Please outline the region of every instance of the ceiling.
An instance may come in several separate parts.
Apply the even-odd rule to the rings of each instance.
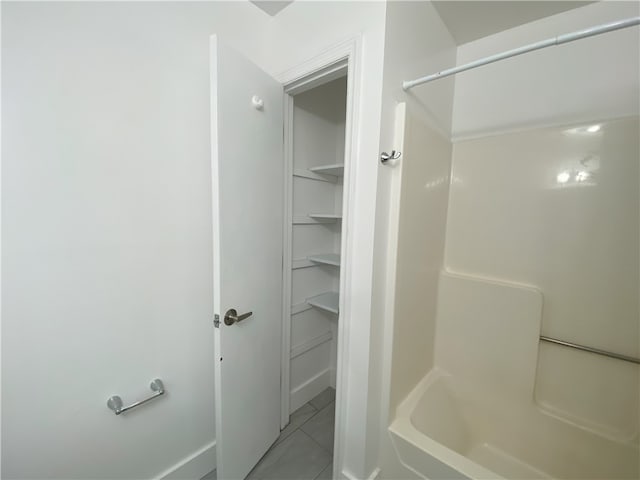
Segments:
[[[554,0],[540,0],[536,1],[524,0],[497,1],[475,0],[460,1],[456,0],[436,0],[432,2],[457,44],[460,45],[505,30],[543,18],[586,5],[594,1]],[[292,0],[281,1],[269,0],[249,0],[256,6],[271,16],[275,16],[294,1]]]
[[[585,1],[562,1],[558,0],[548,1],[485,1],[481,0],[465,1],[440,0],[433,3],[443,21],[449,30],[455,41],[459,45],[505,30],[549,16],[586,5],[595,2]]]
[[[260,0],[249,0],[256,6],[271,16],[274,16],[290,4],[293,3],[293,0],[287,1],[282,1]]]

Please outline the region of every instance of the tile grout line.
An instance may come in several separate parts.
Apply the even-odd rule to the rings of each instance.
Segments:
[[[300,429],[300,432],[307,436],[309,438],[324,451],[329,454],[330,454],[333,459],[333,453],[320,444],[310,435],[306,432]]]
[[[318,414],[322,412],[332,405],[333,404],[335,410],[335,402],[333,401],[327,405],[320,410],[316,410],[318,411],[311,417],[297,428],[297,430],[299,430],[310,438],[325,451],[331,455],[333,458],[333,452],[330,451],[322,445],[321,445],[309,434],[303,430],[301,429],[305,425]]]
[[[278,438],[275,443],[271,446],[269,450],[270,450],[280,443],[293,434],[309,421],[317,415],[320,411],[314,406],[310,403],[308,401],[305,405],[309,405],[314,409],[314,413],[304,422],[289,433],[286,437],[282,438]],[[299,408],[304,408],[304,404],[302,407]]]
[[[328,466],[332,466],[333,464],[333,455],[332,458],[330,462],[315,476],[313,480],[317,480],[319,477],[324,471]],[[332,479],[333,477],[333,473],[331,477]]]
[[[278,438],[276,442],[269,447],[269,448],[254,467],[250,473],[254,471],[254,470],[267,455],[270,452],[277,446],[292,435],[298,430],[308,438],[322,450],[330,455],[331,459],[314,478],[313,480],[316,480],[328,466],[333,464],[333,452],[330,451],[318,442],[310,435],[301,428],[305,425],[321,412],[325,410],[333,404],[335,409],[335,400],[333,400],[320,409],[313,405],[310,401],[305,404],[313,408],[314,412],[310,417],[292,431],[284,438]],[[213,471],[206,474],[210,475]],[[300,408],[304,408],[303,404]]]

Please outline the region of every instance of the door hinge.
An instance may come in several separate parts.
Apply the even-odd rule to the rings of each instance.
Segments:
[[[219,328],[220,324],[220,319],[219,314],[215,314],[214,317],[214,326],[215,328]]]

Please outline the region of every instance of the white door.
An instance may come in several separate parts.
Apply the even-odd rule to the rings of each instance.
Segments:
[[[228,480],[244,478],[279,435],[280,417],[280,384],[282,308],[283,204],[283,89],[281,85],[240,54],[212,37],[211,46],[211,97],[214,275],[214,313],[219,316],[219,326],[215,330],[215,405],[218,479]]]

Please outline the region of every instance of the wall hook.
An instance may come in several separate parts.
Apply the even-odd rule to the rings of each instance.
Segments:
[[[390,154],[386,152],[382,152],[380,155],[380,160],[382,164],[386,164],[390,160],[395,160],[401,157],[401,152],[393,150],[392,150]]]
[[[253,105],[256,110],[263,110],[264,106],[264,101],[258,95],[254,95],[251,100]]]

